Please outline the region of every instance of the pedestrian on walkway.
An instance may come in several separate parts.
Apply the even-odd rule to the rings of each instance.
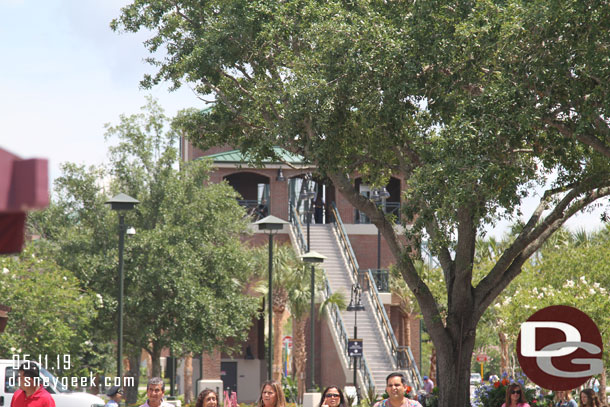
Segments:
[[[578,407],[576,403],[572,398],[571,392],[569,391],[559,391],[555,392],[556,407]]]
[[[267,381],[263,383],[261,389],[261,393],[256,407],[286,407],[286,399],[281,386],[278,382],[274,381]]]
[[[147,386],[147,401],[139,407],[174,407],[168,403],[163,400],[164,392],[164,382],[162,378],[158,377],[154,377],[149,380]]]
[[[524,392],[522,386],[518,383],[514,382],[509,384],[507,388],[506,393],[505,403],[502,404],[502,407],[530,407],[526,400],[524,396]]]
[[[214,390],[208,389],[204,389],[199,395],[196,402],[195,407],[218,407],[218,396]]]
[[[105,405],[104,407],[117,407],[119,406],[122,399],[123,394],[123,390],[118,386],[112,386],[108,391],[106,394],[110,399]]]
[[[340,387],[334,385],[326,387],[322,394],[321,401],[320,399],[319,407],[325,406],[332,407],[352,407],[347,405],[346,400],[344,394],[340,388]]]
[[[406,395],[408,388],[407,382],[405,376],[398,371],[387,376],[386,381],[386,391],[389,396],[389,398],[376,403],[373,407],[423,407],[418,401],[409,399]]]
[[[39,368],[37,364],[33,362],[27,361],[20,365],[18,372],[19,378],[19,389],[15,392],[11,401],[11,407],[56,407],[55,403],[51,396],[42,386],[42,381],[40,377]]]
[[[580,402],[579,407],[603,407],[604,405],[600,400],[596,393],[593,389],[588,388],[584,389],[580,392]]]

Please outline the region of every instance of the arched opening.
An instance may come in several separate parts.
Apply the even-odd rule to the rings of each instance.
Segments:
[[[247,209],[248,213],[258,219],[269,215],[270,191],[269,184],[271,178],[256,173],[248,172],[239,172],[223,177],[240,195],[239,203]]]

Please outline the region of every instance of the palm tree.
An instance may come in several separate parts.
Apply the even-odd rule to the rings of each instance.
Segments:
[[[273,342],[275,345],[273,349],[273,358],[272,379],[280,382],[282,377],[281,366],[282,347],[279,346],[284,335],[283,327],[285,323],[290,315],[287,307],[289,294],[298,283],[301,277],[303,264],[291,246],[287,245],[279,245],[274,247],[273,260],[273,274],[272,278],[273,290],[273,302],[272,306],[273,314]],[[256,251],[258,276],[262,281],[263,276],[268,272],[268,246],[258,247]],[[257,290],[267,293],[268,286],[260,286]]]
[[[295,280],[295,284],[290,291],[289,298],[289,304],[293,320],[293,358],[295,375],[297,382],[298,403],[302,402],[303,395],[305,391],[305,372],[307,359],[306,344],[306,326],[309,318],[311,299],[309,273],[300,273],[300,279]],[[320,314],[324,313],[329,306],[336,306],[341,310],[346,308],[346,303],[344,295],[340,293],[333,293],[323,301],[320,307]],[[316,277],[318,297],[323,292],[326,284],[323,271],[316,268]]]

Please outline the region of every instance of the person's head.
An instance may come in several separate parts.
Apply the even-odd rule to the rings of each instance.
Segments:
[[[204,389],[199,395],[197,399],[195,407],[218,407],[218,396],[214,390],[208,389]]]
[[[405,377],[401,372],[395,372],[388,375],[386,379],[386,391],[391,399],[400,400],[404,398],[407,387],[407,381]]]
[[[164,383],[162,378],[158,377],[154,377],[149,380],[147,386],[147,397],[150,405],[153,407],[159,406],[164,395]]]
[[[424,376],[423,379],[424,380],[428,380],[428,376]]]
[[[32,389],[39,387],[40,383],[39,375],[40,376],[38,364],[28,361],[21,364],[18,371],[19,377],[19,388],[28,394],[30,394]]]
[[[332,385],[333,386],[329,386],[323,391],[321,400],[318,406],[327,405],[330,407],[336,407],[340,406],[342,407],[346,407],[346,401],[343,393],[340,387]]]
[[[123,393],[123,390],[118,386],[113,386],[107,391],[106,395],[111,399],[117,402],[117,403],[121,401]]]
[[[593,389],[588,388],[582,390],[580,394],[580,406],[582,407],[586,406],[587,407],[599,407],[602,405],[597,395]]]
[[[274,381],[265,381],[262,386],[260,395],[258,403],[258,407],[286,407],[286,400],[281,386],[278,382]]]
[[[505,405],[508,407],[513,404],[521,403],[525,403],[525,399],[521,385],[518,383],[513,382],[507,387]]]

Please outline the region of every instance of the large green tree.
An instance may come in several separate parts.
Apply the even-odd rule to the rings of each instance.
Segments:
[[[3,358],[16,358],[40,361],[43,367],[57,372],[61,370],[64,376],[77,376],[84,373],[89,367],[83,357],[93,349],[88,337],[90,333],[90,323],[98,311],[100,304],[94,293],[82,288],[73,273],[60,267],[42,254],[36,244],[29,244],[19,256],[0,256],[0,296],[4,304],[12,307],[7,325],[0,344],[0,353]]]
[[[121,117],[119,124],[107,128],[108,138],[119,142],[110,148],[108,167],[88,169],[74,165],[66,165],[62,176],[56,180],[56,193],[49,209],[31,220],[32,227],[45,239],[52,243],[50,253],[59,264],[71,271],[81,280],[83,285],[99,294],[104,307],[98,322],[104,340],[115,339],[118,289],[117,260],[118,245],[117,216],[104,202],[120,191],[138,199],[141,203],[126,215],[126,224],[136,228],[136,236],[128,236],[125,246],[125,307],[124,339],[132,354],[139,356],[133,360],[137,373],[141,349],[146,349],[152,357],[154,375],[160,375],[160,354],[163,347],[170,347],[175,353],[209,351],[216,348],[226,349],[227,338],[244,340],[255,315],[257,301],[242,292],[242,286],[234,276],[247,272],[251,267],[249,251],[240,240],[247,231],[248,222],[243,209],[238,205],[236,192],[227,183],[209,184],[209,163],[202,161],[179,165],[176,147],[177,135],[168,125],[168,121],[155,101],[150,100],[141,114]]]
[[[143,80],[145,87],[167,80],[178,86],[187,81],[202,97],[216,102],[213,112],[185,114],[183,124],[196,144],[202,147],[227,142],[255,152],[260,157],[273,155],[272,146],[279,145],[306,158],[358,209],[376,223],[397,260],[397,267],[417,299],[438,356],[441,407],[468,405],[469,375],[477,322],[499,294],[517,276],[526,260],[571,216],[610,193],[608,123],[610,115],[608,61],[610,57],[610,4],[592,0],[525,1],[521,0],[454,1],[234,0],[134,0],[112,24],[114,29],[132,31],[151,30],[146,44],[157,71]],[[373,186],[384,185],[391,173],[404,179],[403,220],[414,225],[407,231],[414,236],[427,236],[443,270],[448,310],[443,318],[436,299],[414,266],[418,238],[404,239],[374,203],[359,195],[350,177],[356,173]],[[481,280],[473,283],[473,262],[477,237],[499,217],[512,215],[525,195],[535,187],[544,188],[539,204],[518,234]]]

